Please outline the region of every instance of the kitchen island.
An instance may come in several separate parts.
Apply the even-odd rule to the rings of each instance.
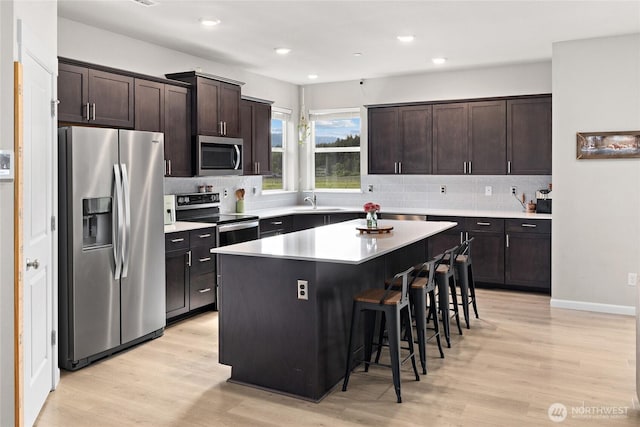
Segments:
[[[379,221],[379,226],[393,226],[390,234],[359,234],[355,227],[366,226],[364,219],[345,222],[213,249],[212,253],[218,254],[219,276],[219,362],[232,367],[231,381],[315,401],[321,400],[344,375],[353,295],[365,289],[383,286],[385,278],[427,259],[427,238],[455,226],[455,222],[401,221],[389,220]],[[306,281],[304,292],[299,291],[299,281]]]

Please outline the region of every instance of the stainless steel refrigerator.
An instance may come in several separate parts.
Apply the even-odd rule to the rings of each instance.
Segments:
[[[164,162],[162,133],[83,127],[59,128],[59,324],[60,334],[59,351],[60,367],[70,370],[78,369],[96,360],[143,341],[162,335],[165,324],[165,282],[163,192]]]

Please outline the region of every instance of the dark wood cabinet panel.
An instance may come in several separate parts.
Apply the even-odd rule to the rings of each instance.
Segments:
[[[240,113],[241,131],[240,135],[243,140],[243,171],[245,175],[266,174],[271,174],[271,105],[266,103],[242,99],[240,103]]]
[[[498,284],[504,284],[505,240],[505,235],[501,232],[477,232],[472,231],[468,232],[468,237],[474,237],[472,244],[473,272],[475,281]]]
[[[372,108],[368,110],[368,168],[370,174],[392,174],[397,173],[396,165],[399,157],[399,150],[398,148],[400,143],[398,121],[398,107],[385,107],[383,108]]]
[[[220,97],[219,104],[220,120],[224,123],[223,126],[224,136],[233,137],[240,137],[240,110],[241,90],[240,86],[225,83],[221,83],[220,88]]]
[[[470,163],[467,172],[476,175],[494,175],[505,174],[507,170],[506,151],[506,101],[501,99],[496,101],[476,102],[469,102],[469,159]]]
[[[190,283],[190,288],[189,309],[194,310],[201,307],[215,303],[216,299],[216,271],[212,272],[201,274],[191,278]]]
[[[139,79],[135,79],[135,92],[134,96],[135,114],[135,130],[158,132],[164,132],[165,126],[165,84]]]
[[[89,102],[92,107],[90,123],[92,123],[123,128],[133,128],[134,124],[134,79],[130,77],[102,71],[89,69],[88,79],[89,89]]]
[[[260,237],[262,238],[281,234],[285,234],[289,232],[293,231],[293,216],[287,215],[289,216],[283,216],[270,218],[260,219]]]
[[[327,220],[326,215],[322,214],[299,214],[293,216],[293,231],[299,231],[325,225],[328,223]]]
[[[196,77],[196,84],[195,100],[194,104],[195,108],[194,123],[192,123],[196,135],[206,135],[217,136],[221,134],[219,110],[220,82],[206,78]]]
[[[432,170],[432,107],[429,105],[425,106],[405,107],[399,108],[399,120],[402,140],[399,173],[406,174],[430,174]]]
[[[550,234],[540,233],[508,233],[505,264],[505,283],[509,285],[515,285],[527,287],[550,292],[551,276],[551,238]]]
[[[88,99],[88,68],[63,63],[59,63],[58,70],[58,99],[60,103],[58,106],[58,119],[60,122],[81,123],[87,121],[89,112]]]
[[[551,125],[552,113],[551,108],[552,104],[550,95],[545,97],[517,99],[507,101],[507,159],[509,163],[509,173],[531,175],[552,173],[552,129]]]
[[[189,311],[189,282],[188,249],[166,252],[165,257],[166,279],[166,315],[168,319],[185,313]]]
[[[215,271],[215,256],[209,252],[210,248],[214,248],[216,246],[204,246],[194,247],[192,241],[191,252],[191,261],[190,278],[192,279],[201,274]]]
[[[461,174],[465,173],[465,162],[469,160],[468,149],[468,103],[455,103],[449,104],[433,105],[433,174]]]
[[[428,238],[428,253],[430,258],[436,257],[438,255],[443,253],[447,250],[455,247],[461,244],[461,232],[457,231],[446,231]]]
[[[191,106],[191,94],[190,90],[184,87],[165,85],[165,106],[164,111],[165,115],[164,144],[165,159],[167,163],[166,171],[167,176],[179,177],[189,177],[193,175],[192,166]]]

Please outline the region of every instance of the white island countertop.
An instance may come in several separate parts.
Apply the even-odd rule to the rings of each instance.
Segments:
[[[283,259],[352,264],[359,264],[419,241],[456,226],[455,222],[379,220],[377,226],[392,226],[393,230],[389,233],[383,234],[360,234],[356,227],[366,227],[366,222],[363,218],[309,229],[212,249],[210,253],[258,257],[266,257]]]

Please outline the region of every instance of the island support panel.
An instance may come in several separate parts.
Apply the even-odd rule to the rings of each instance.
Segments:
[[[384,279],[426,260],[426,239],[360,264],[351,264],[220,254],[219,308],[219,362],[233,367],[230,381],[254,386],[314,401],[320,401],[344,376],[353,296],[364,289],[383,287]],[[308,300],[298,300],[297,295],[297,280],[308,280]]]

